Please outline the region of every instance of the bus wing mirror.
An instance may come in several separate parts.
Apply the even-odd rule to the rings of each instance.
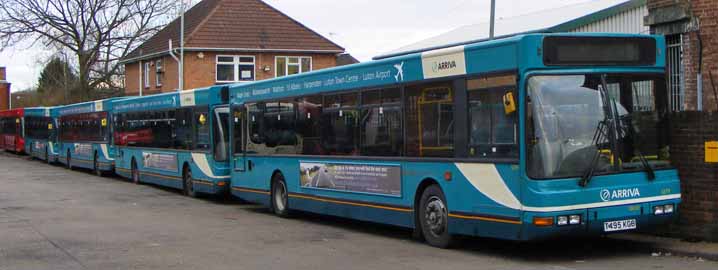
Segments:
[[[503,97],[503,102],[505,114],[508,115],[514,113],[516,110],[516,103],[512,92],[506,92]]]

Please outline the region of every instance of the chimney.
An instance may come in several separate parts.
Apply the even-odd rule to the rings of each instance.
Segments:
[[[9,108],[10,94],[10,88],[11,84],[10,83],[6,81],[6,68],[4,67],[0,67],[0,110],[6,110]]]

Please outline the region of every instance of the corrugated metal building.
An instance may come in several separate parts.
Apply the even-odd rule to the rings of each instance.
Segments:
[[[495,34],[498,37],[531,32],[596,32],[629,33],[649,33],[649,29],[643,25],[643,19],[648,13],[646,0],[594,0],[586,2],[509,18],[500,19],[496,21]],[[440,35],[402,47],[374,58],[377,59],[404,54],[460,45],[485,40],[489,37],[489,22],[464,26]]]

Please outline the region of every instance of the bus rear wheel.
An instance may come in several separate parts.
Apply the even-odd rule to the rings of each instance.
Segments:
[[[284,178],[281,174],[277,174],[272,178],[271,201],[271,206],[273,211],[277,216],[284,217],[290,217],[290,211],[288,205],[288,190]]]
[[[185,167],[183,174],[183,188],[184,186],[183,193],[187,196],[192,197],[196,197],[197,195],[194,189],[191,170],[187,167]]]
[[[131,165],[131,174],[132,182],[139,185],[140,183],[140,174],[137,165],[136,161],[133,158]]]
[[[441,248],[449,248],[453,243],[453,238],[448,229],[448,210],[445,197],[441,189],[436,185],[432,185],[427,187],[422,194],[419,206],[419,219],[422,235],[429,245]]]

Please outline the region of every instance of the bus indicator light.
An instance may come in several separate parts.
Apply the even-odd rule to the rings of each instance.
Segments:
[[[542,227],[551,226],[553,225],[554,221],[553,217],[534,217],[533,220],[533,224],[536,226]]]
[[[444,179],[447,181],[451,181],[452,179],[452,173],[450,171],[446,171],[444,174]]]

